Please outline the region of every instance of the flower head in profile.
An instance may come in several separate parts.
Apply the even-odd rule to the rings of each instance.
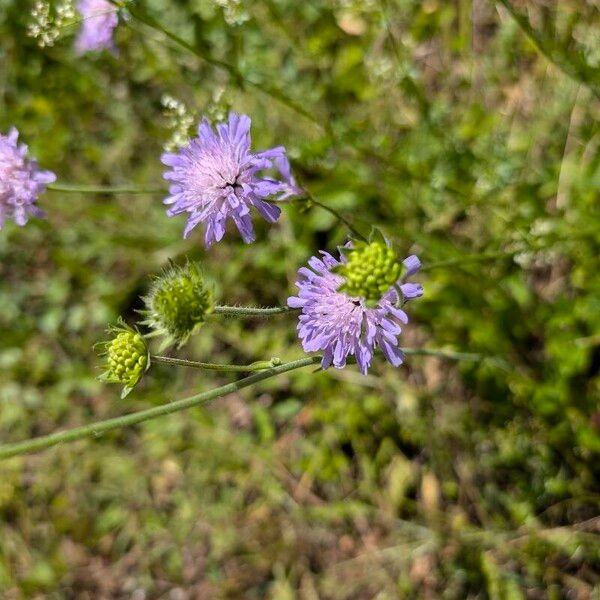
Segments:
[[[144,298],[146,309],[141,313],[147,318],[143,323],[152,328],[156,334],[167,336],[163,347],[175,343],[180,347],[185,344],[189,337],[197,332],[214,308],[214,294],[212,285],[207,281],[198,265],[192,262],[188,262],[182,267],[172,264],[155,280],[148,296]]]
[[[112,327],[109,331],[112,337],[109,341],[103,342],[97,345],[102,349],[102,355],[105,360],[105,370],[100,377],[105,382],[123,384],[122,398],[128,395],[141,379],[144,373],[150,367],[150,354],[146,342],[140,333],[120,321],[118,326]]]
[[[255,208],[269,224],[278,220],[281,210],[266,199],[281,199],[301,192],[292,177],[285,149],[281,146],[260,152],[252,152],[251,147],[250,130],[251,120],[248,116],[231,113],[227,122],[218,124],[215,131],[205,118],[200,125],[197,137],[193,139],[177,153],[164,153],[161,161],[171,169],[163,175],[170,183],[170,195],[164,202],[171,207],[166,211],[169,216],[188,213],[188,220],[183,237],[188,237],[193,229],[200,223],[204,223],[204,239],[206,248],[222,239],[225,233],[227,220],[231,219],[237,227],[244,241],[250,244],[255,238],[250,209]],[[277,169],[283,180],[265,176],[260,173],[269,169]]]
[[[40,169],[36,161],[27,157],[28,149],[27,145],[18,143],[18,132],[15,128],[11,128],[7,135],[0,135],[0,230],[7,218],[13,219],[19,226],[25,225],[30,216],[41,217],[45,216],[44,212],[36,206],[37,197],[46,190],[46,185],[56,180],[55,174],[50,171]]]
[[[421,296],[423,292],[422,285],[404,281],[419,270],[421,261],[414,255],[406,258],[401,265],[396,259],[394,251],[385,244],[378,242],[356,243],[343,249],[339,261],[327,252],[321,252],[321,257],[312,257],[308,263],[309,267],[302,267],[298,272],[298,295],[288,298],[288,306],[301,309],[298,326],[299,335],[305,352],[320,351],[324,353],[322,364],[324,369],[332,365],[343,369],[349,356],[354,356],[362,373],[366,375],[375,351],[378,347],[392,365],[399,366],[405,360],[398,339],[402,326],[408,322],[408,317],[401,307],[407,300]]]
[[[111,52],[116,52],[113,37],[114,30],[118,24],[118,18],[117,9],[112,3],[107,0],[79,0],[77,7],[82,17],[82,24],[77,37],[75,44],[76,51],[80,54],[92,51],[104,50],[105,49]]]

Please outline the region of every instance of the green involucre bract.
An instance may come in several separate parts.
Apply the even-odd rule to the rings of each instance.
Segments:
[[[200,268],[196,263],[189,262],[182,267],[172,264],[155,280],[148,296],[143,298],[146,308],[142,313],[146,318],[143,323],[153,329],[156,334],[167,336],[163,346],[167,346],[175,343],[180,347],[186,343],[189,337],[197,332],[204,322],[207,316],[214,311],[214,292],[213,287],[205,278]]]

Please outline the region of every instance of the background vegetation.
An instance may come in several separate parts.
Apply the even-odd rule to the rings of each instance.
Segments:
[[[411,306],[412,323],[403,335],[406,346],[446,348],[482,354],[485,360],[455,363],[432,357],[413,357],[399,370],[379,361],[367,378],[353,369],[295,373],[214,402],[212,406],[0,464],[0,598],[262,598],[285,599],[448,598],[598,598],[600,581],[599,505],[600,371],[600,153],[600,6],[596,0],[304,0],[243,0],[244,22],[212,0],[140,0],[139,6],[204,53],[234,66],[222,69],[177,46],[134,18],[117,30],[119,56],[75,56],[70,30],[54,47],[42,50],[26,35],[30,3],[0,0],[0,132],[15,124],[44,166],[56,170],[62,182],[161,186],[160,150],[170,135],[160,102],[166,92],[184,101],[197,114],[220,115],[230,107],[252,115],[255,146],[286,145],[299,178],[319,200],[349,216],[361,232],[379,224],[400,248],[423,257],[426,297]],[[290,207],[276,226],[259,228],[258,243],[246,247],[233,236],[204,253],[200,233],[182,241],[183,218],[166,219],[160,195],[83,195],[48,192],[41,201],[50,218],[19,228],[9,223],[0,234],[0,441],[12,441],[166,402],[232,380],[231,376],[154,367],[139,388],[122,402],[117,388],[101,385],[92,346],[119,314],[132,321],[150,279],[171,258],[195,257],[212,274],[226,303],[281,304],[293,289],[295,271],[317,248],[332,249],[345,240],[346,229],[321,208]],[[187,347],[184,355],[201,360],[249,362],[273,356],[289,359],[302,355],[291,316],[262,321],[213,319]]]

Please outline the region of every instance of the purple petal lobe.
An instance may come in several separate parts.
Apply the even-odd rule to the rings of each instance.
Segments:
[[[227,122],[219,123],[215,130],[205,118],[198,127],[198,135],[175,154],[165,153],[160,159],[169,169],[163,175],[164,179],[172,183],[169,196],[165,202],[171,206],[166,213],[170,216],[188,212],[188,222],[183,235],[189,235],[196,226],[202,223],[205,229],[204,236],[206,247],[223,238],[227,221],[233,221],[245,242],[251,242],[255,238],[251,215],[254,209],[269,223],[277,222],[282,210],[272,202],[290,195],[290,182],[291,172],[283,174],[284,182],[261,174],[264,169],[277,170],[279,162],[285,158],[285,150],[282,146],[261,152],[252,152],[251,147],[250,131],[251,121],[248,116],[230,113]]]
[[[18,143],[19,132],[13,126],[6,135],[0,135],[0,230],[7,219],[12,219],[20,226],[26,225],[30,216],[41,217],[46,215],[36,204],[39,195],[45,191],[46,185],[55,181],[57,176],[52,172],[40,169],[37,162],[27,156],[27,145]]]

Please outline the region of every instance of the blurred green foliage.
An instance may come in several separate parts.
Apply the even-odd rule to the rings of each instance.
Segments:
[[[0,597],[9,599],[34,598],[381,598],[593,598],[599,593],[600,313],[600,181],[599,126],[600,8],[595,0],[486,2],[478,0],[247,0],[240,5],[249,18],[239,26],[212,0],[139,0],[135,6],[233,70],[214,67],[133,18],[117,28],[119,55],[75,57],[70,30],[54,47],[41,50],[26,32],[31,2],[0,0],[0,132],[15,124],[43,165],[56,171],[64,183],[161,185],[160,147],[170,138],[160,101],[165,93],[182,100],[197,114],[220,114],[229,107],[252,115],[255,146],[286,145],[299,178],[319,200],[346,215],[363,233],[376,224],[406,252],[416,252],[424,260],[426,297],[410,306],[412,322],[404,333],[405,345],[458,349],[491,357],[481,362],[457,363],[414,357],[398,371],[379,361],[366,378],[352,368],[324,373],[299,372],[215,402],[214,406],[0,464]],[[246,247],[233,235],[205,254],[199,233],[182,241],[183,218],[166,219],[160,195],[78,195],[49,192],[40,200],[50,217],[21,229],[9,223],[0,234],[0,441],[14,441],[164,402],[217,385],[230,377],[153,366],[136,392],[120,402],[117,389],[100,385],[92,345],[120,314],[131,322],[153,275],[170,259],[197,258],[218,284],[220,296],[227,303],[281,304],[292,290],[295,271],[316,249],[333,249],[345,239],[346,229],[320,208],[289,207],[276,227],[259,226],[258,243]],[[301,355],[291,316],[262,321],[213,319],[185,349],[188,357],[224,363]]]

